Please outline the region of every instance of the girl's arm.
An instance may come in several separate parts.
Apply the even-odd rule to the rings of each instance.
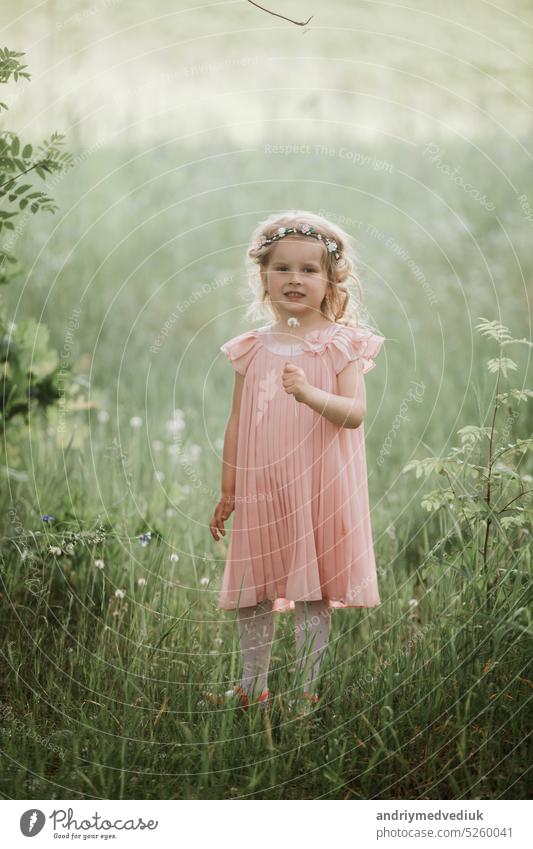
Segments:
[[[284,372],[287,376],[287,390],[292,392],[297,400],[306,404],[312,409],[340,427],[355,428],[360,426],[366,413],[366,397],[363,377],[360,362],[356,360],[348,363],[344,369],[338,373],[338,393],[331,393],[320,389],[308,383],[302,370],[294,366],[288,368],[297,370],[292,374]],[[297,375],[298,371],[302,371],[302,375]]]
[[[228,495],[233,496],[235,492],[236,466],[237,454],[237,444],[239,424],[242,393],[244,382],[244,375],[235,371],[235,378],[232,403],[232,406],[226,427],[224,441],[221,491],[223,495]]]
[[[225,432],[223,455],[222,477],[221,488],[222,494],[216,507],[209,527],[213,538],[217,541],[226,534],[224,523],[234,509],[235,505],[235,494],[237,447],[241,400],[244,381],[244,376],[235,371],[235,378],[232,405]]]

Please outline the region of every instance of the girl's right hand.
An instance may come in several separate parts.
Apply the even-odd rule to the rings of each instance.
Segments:
[[[220,539],[220,533],[225,537],[226,532],[224,528],[224,523],[233,511],[235,506],[235,495],[223,495],[216,506],[213,517],[210,524],[210,530],[216,542]]]

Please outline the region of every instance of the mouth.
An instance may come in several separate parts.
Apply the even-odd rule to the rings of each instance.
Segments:
[[[305,296],[304,294],[296,291],[289,291],[284,294],[284,298],[285,298],[292,301],[304,298]]]

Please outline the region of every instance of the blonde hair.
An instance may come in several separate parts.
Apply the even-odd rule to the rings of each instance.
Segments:
[[[327,290],[320,308],[323,315],[330,320],[338,323],[371,329],[365,319],[366,311],[363,306],[363,290],[359,279],[355,271],[356,261],[355,252],[350,242],[350,236],[339,226],[319,215],[302,210],[292,210],[277,214],[273,214],[259,223],[253,232],[247,252],[247,271],[248,285],[252,292],[253,298],[246,311],[246,319],[278,318],[268,293],[264,287],[260,274],[261,269],[266,269],[277,241],[259,247],[261,236],[272,237],[280,227],[293,227],[298,228],[303,224],[310,224],[325,238],[334,240],[341,255],[337,261],[333,252],[329,253],[324,245],[323,265],[328,279]],[[315,237],[295,234],[290,234],[289,238],[310,239]],[[350,280],[353,284],[353,292],[350,287]]]

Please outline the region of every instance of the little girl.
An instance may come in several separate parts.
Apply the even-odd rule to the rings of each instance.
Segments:
[[[215,540],[225,535],[224,521],[235,511],[219,602],[220,609],[237,610],[244,670],[241,682],[233,691],[245,709],[255,697],[262,706],[269,702],[268,677],[275,613],[294,610],[298,675],[304,705],[316,704],[320,659],[329,639],[331,608],[375,607],[379,602],[369,509],[363,420],[367,406],[363,374],[371,369],[385,338],[360,325],[346,282],[352,277],[360,294],[347,233],[324,217],[297,210],[269,217],[256,228],[248,253],[255,300],[247,314],[271,317],[274,322],[231,338],[220,347],[236,371],[232,406],[225,433],[221,495],[209,528]]]

